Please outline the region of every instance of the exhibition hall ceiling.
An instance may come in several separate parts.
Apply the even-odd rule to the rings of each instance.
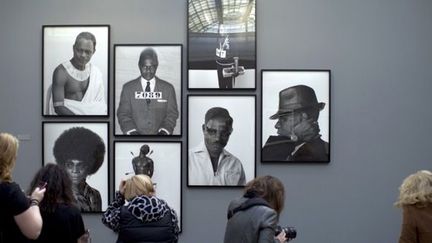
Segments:
[[[255,32],[255,7],[254,0],[189,0],[189,30],[193,32],[202,33],[227,33],[250,32]]]

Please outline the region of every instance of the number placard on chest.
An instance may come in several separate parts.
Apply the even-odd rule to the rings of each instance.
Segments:
[[[162,97],[162,92],[148,92],[140,91],[136,91],[135,94],[135,99],[161,99]]]

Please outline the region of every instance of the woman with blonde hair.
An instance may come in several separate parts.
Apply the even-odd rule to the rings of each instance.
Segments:
[[[29,198],[23,193],[18,184],[12,181],[12,173],[16,160],[19,144],[17,138],[10,134],[6,133],[0,133],[0,216],[0,242],[12,242],[16,243],[23,242],[27,242],[26,237],[30,239],[37,239],[42,229],[42,219],[38,205],[44,197],[45,189],[43,188],[36,187]]]
[[[108,207],[102,218],[102,222],[108,227],[118,233],[117,243],[141,243],[150,242],[154,243],[159,242],[170,243],[177,242],[179,230],[178,225],[178,219],[175,211],[163,200],[155,196],[155,189],[150,177],[146,175],[134,175],[130,179],[120,181],[119,189],[116,193],[114,201]]]
[[[402,208],[403,212],[403,217],[401,233],[399,240],[399,243],[432,243],[432,172],[426,170],[422,170],[408,176],[403,182],[399,189],[400,191],[399,198],[395,205]]]
[[[276,230],[278,222],[279,216],[283,209],[285,195],[283,183],[277,178],[269,175],[257,177],[246,184],[243,197],[231,201],[228,208],[228,220],[225,233],[224,243],[274,243],[285,242],[288,240],[283,230],[276,236]]]

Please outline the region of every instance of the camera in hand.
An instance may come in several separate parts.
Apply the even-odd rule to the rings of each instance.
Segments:
[[[275,235],[281,234],[282,230],[285,232],[285,238],[288,240],[295,239],[297,235],[297,232],[295,228],[293,227],[287,226],[285,227],[277,226],[275,230]]]

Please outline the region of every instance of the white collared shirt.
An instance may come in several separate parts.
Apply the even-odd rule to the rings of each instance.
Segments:
[[[189,175],[189,185],[200,185],[204,186],[211,185],[229,185],[231,186],[244,185],[246,181],[245,178],[245,173],[242,164],[239,159],[224,149],[219,156],[217,171],[214,172],[209,153],[203,141],[200,145],[189,150],[188,165]]]
[[[154,92],[156,80],[155,81],[155,77],[153,77],[150,81],[149,79],[150,85],[150,92]],[[141,75],[140,79],[141,81],[141,85],[144,92],[147,85],[147,82],[149,81],[145,80]]]

